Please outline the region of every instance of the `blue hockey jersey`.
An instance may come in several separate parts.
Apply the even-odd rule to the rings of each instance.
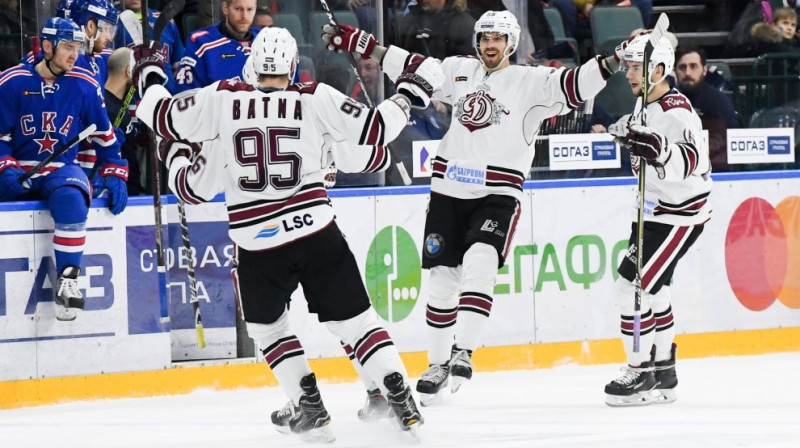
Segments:
[[[202,28],[191,34],[187,40],[183,59],[181,61],[176,77],[179,91],[203,87],[218,81],[237,77],[241,77],[244,64],[249,54],[252,41],[260,29],[251,27],[251,34],[248,40],[239,41],[231,38],[224,32],[225,22],[218,25]]]
[[[82,54],[78,56],[75,67],[80,67],[90,71],[92,75],[101,86],[104,86],[108,75],[107,66],[107,62],[113,50],[111,49],[105,49],[101,52],[92,54]],[[36,56],[30,50],[21,61],[22,64],[34,65],[40,61],[43,57],[43,52],[40,51]]]
[[[0,73],[0,97],[5,98],[0,108],[0,158],[11,156],[17,159],[21,167],[26,170],[47,157],[91,124],[95,124],[98,129],[87,139],[96,152],[97,161],[102,165],[109,162],[121,165],[120,147],[106,113],[101,86],[89,71],[78,66],[54,79],[41,78],[32,65],[18,65]],[[73,147],[32,178],[44,176],[67,164],[75,164],[79,148]]]

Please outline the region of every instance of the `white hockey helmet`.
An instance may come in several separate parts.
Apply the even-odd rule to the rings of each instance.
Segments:
[[[663,64],[664,70],[661,78],[651,83],[651,86],[656,85],[664,80],[673,70],[675,58],[673,47],[668,38],[662,36],[658,43],[654,48],[650,56],[648,67],[648,73],[652,74],[658,66]],[[635,37],[627,46],[625,50],[624,58],[626,62],[644,62],[645,49],[651,34],[643,34]]]
[[[248,56],[242,70],[242,78],[245,83],[255,86],[258,82],[258,78],[255,72],[253,64],[253,58],[252,54]]]
[[[490,32],[503,34],[507,36],[507,44],[504,53],[504,60],[514,53],[517,49],[520,37],[520,27],[516,18],[510,11],[487,11],[477,20],[474,26],[473,39],[473,45],[479,58],[482,60],[480,52],[480,34],[486,32]]]
[[[297,43],[288,30],[276,27],[262,28],[254,40],[251,47],[252,66],[256,74],[267,75],[286,75],[290,81],[294,79],[295,72],[298,66],[299,57]]]

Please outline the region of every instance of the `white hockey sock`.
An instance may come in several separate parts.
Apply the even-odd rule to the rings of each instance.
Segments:
[[[484,243],[475,243],[465,253],[462,266],[463,274],[461,293],[459,297],[458,312],[458,320],[455,343],[458,348],[472,351],[478,347],[492,309],[493,300],[492,295],[497,273],[498,255],[494,247]]]
[[[246,323],[248,333],[255,341],[260,351],[288,397],[297,405],[303,392],[300,386],[300,380],[311,372],[302,347],[298,339],[289,329],[287,313],[285,311],[278,320],[272,324]]]
[[[429,295],[426,311],[426,320],[429,345],[428,360],[430,364],[444,364],[450,361],[452,346],[454,342],[456,331],[458,296],[461,278],[459,269],[441,266],[431,268]]]
[[[370,391],[379,388],[373,380],[369,377],[361,364],[357,360],[353,349],[350,345],[340,341],[345,352],[355,368],[359,376],[367,391]]]
[[[652,296],[652,305],[655,321],[655,334],[654,338],[655,354],[655,361],[662,361],[670,359],[671,355],[671,348],[675,335],[674,321],[670,303],[671,299],[670,288],[665,285],[659,292]]]
[[[366,376],[386,394],[383,378],[387,375],[396,371],[407,378],[404,366],[389,334],[386,330],[377,324],[377,316],[374,309],[370,308],[357,316],[343,321],[327,322],[326,324],[331,332],[338,336],[342,342],[351,346],[357,362],[361,365]]]

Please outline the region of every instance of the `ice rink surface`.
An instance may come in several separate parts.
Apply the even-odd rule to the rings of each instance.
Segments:
[[[607,407],[603,401],[603,385],[620,374],[618,365],[566,366],[550,369],[476,374],[456,395],[448,396],[440,406],[421,409],[426,422],[420,430],[421,446],[440,447],[635,447],[800,447],[800,352],[773,355],[679,360],[678,365],[678,401],[673,404],[621,409]],[[309,446],[294,435],[280,435],[269,424],[269,412],[284,406],[286,399],[279,387],[230,391],[203,390],[181,396],[80,402],[24,409],[0,410],[0,446],[7,448],[109,448],[113,447],[230,448]],[[331,446],[347,447],[416,446],[407,434],[401,433],[392,419],[370,424],[360,423],[355,414],[366,396],[360,383],[338,384],[320,383],[323,399],[332,417],[332,427],[338,439]]]

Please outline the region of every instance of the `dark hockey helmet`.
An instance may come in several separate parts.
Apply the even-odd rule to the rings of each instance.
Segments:
[[[85,35],[79,26],[72,19],[57,17],[51,17],[46,21],[41,33],[40,38],[41,42],[48,41],[52,43],[54,50],[57,48],[60,42],[77,42],[83,44],[85,40]],[[83,49],[83,45],[81,45],[81,52]]]
[[[57,6],[56,13],[57,17],[63,17],[72,19],[80,26],[85,26],[90,19],[95,19],[100,26],[102,22],[110,27],[115,28],[118,20],[118,12],[110,0],[61,0]]]

